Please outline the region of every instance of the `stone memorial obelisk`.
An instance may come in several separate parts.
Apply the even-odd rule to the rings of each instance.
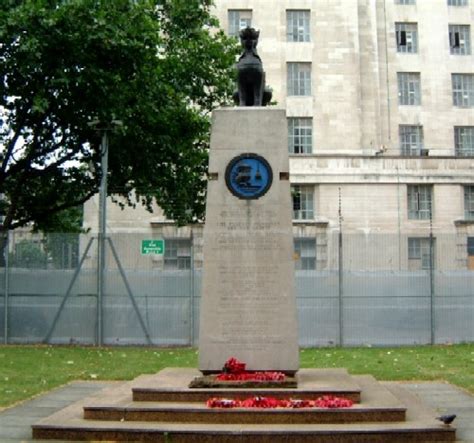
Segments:
[[[219,372],[228,358],[233,357],[245,362],[249,370],[276,370],[294,374],[299,368],[296,303],[294,285],[292,218],[287,140],[287,122],[284,110],[264,107],[271,95],[265,88],[264,72],[255,48],[259,34],[250,27],[240,33],[245,51],[238,64],[239,90],[235,97],[241,106],[216,110],[213,115],[209,164],[209,173],[203,253],[204,257],[202,295],[200,311],[199,368],[203,373]],[[256,77],[254,83],[248,81],[252,76]]]

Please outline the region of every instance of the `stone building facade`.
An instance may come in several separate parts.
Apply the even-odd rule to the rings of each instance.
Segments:
[[[350,269],[410,270],[430,267],[429,250],[433,253],[435,267],[439,269],[474,269],[474,59],[473,50],[474,0],[216,0],[215,13],[228,34],[237,35],[241,27],[250,25],[262,31],[258,48],[277,106],[286,108],[288,121],[288,144],[290,152],[290,179],[293,187],[295,250],[297,269],[335,269],[338,259],[338,233],[342,231],[345,248],[344,261]],[[119,210],[110,206],[109,232],[145,231],[151,236],[168,238],[173,257],[136,259],[141,263],[148,259],[150,267],[187,266],[192,261],[198,268],[201,262],[201,227],[177,228],[158,213],[150,215],[140,210]],[[86,206],[86,223],[94,229],[94,200]]]

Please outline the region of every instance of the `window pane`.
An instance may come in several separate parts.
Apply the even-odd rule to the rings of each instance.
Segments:
[[[454,106],[463,107],[474,107],[474,74],[452,74],[452,79],[453,101]]]
[[[287,88],[289,96],[311,96],[311,63],[287,63]]]
[[[423,220],[428,220],[430,217],[430,213],[433,209],[432,208],[432,185],[407,185],[408,219]]]
[[[470,220],[474,220],[474,185],[470,185],[468,186],[464,186],[464,201],[465,215],[465,219]]]
[[[451,6],[466,6],[468,4],[468,0],[448,0],[448,5]]]
[[[398,80],[398,85],[399,105],[414,105],[416,106],[421,104],[421,96],[420,77],[420,73],[412,73],[400,72],[397,74]]]
[[[473,257],[474,255],[474,237],[468,237],[467,242],[467,248],[468,256]]]
[[[464,127],[454,127],[455,147],[455,152],[457,156],[474,156],[474,126],[468,126]]]
[[[423,238],[408,238],[408,259],[410,263],[410,267],[413,269],[419,269],[426,270],[430,269],[431,265],[434,267],[435,261],[435,250],[436,242],[433,237],[432,250],[432,260],[430,260],[431,254],[431,242],[429,237],[425,237]]]
[[[399,135],[400,147],[401,155],[410,156],[417,156],[421,154],[423,147],[423,134],[421,126],[407,125],[399,125]]]
[[[191,268],[191,239],[165,239],[164,267],[164,269],[169,270],[183,270]]]
[[[420,259],[421,257],[420,244],[420,239],[418,238],[408,238],[408,258],[411,259]]]
[[[287,10],[287,40],[290,42],[310,42],[310,11],[302,10]]]
[[[395,23],[396,37],[397,48],[397,52],[406,53],[418,53],[418,38],[417,23],[399,23]]]
[[[470,25],[449,25],[449,36],[450,50],[451,54],[463,55],[467,55],[471,54]]]
[[[288,140],[289,152],[295,154],[307,154],[312,153],[312,118],[288,118]]]
[[[312,186],[308,186],[292,185],[293,209],[293,218],[296,220],[310,220],[314,219],[314,189]]]
[[[312,270],[316,269],[316,238],[294,238],[295,262],[295,270]]]
[[[240,30],[251,26],[252,18],[252,10],[229,10],[228,13],[229,32],[228,32],[230,36],[238,37]]]

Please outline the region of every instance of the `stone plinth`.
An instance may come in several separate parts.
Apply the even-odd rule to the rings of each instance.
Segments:
[[[297,318],[294,284],[292,217],[287,140],[287,126],[285,110],[247,107],[223,109],[214,112],[212,129],[209,171],[211,179],[208,186],[204,240],[204,259],[199,342],[199,369],[206,373],[220,370],[227,359],[232,356],[246,362],[248,370],[275,370],[294,372],[298,369]],[[259,155],[269,163],[273,177],[272,184],[266,193],[258,199],[241,199],[232,194],[226,185],[226,168],[234,157],[247,153]]]
[[[201,443],[205,442],[246,443],[314,443],[371,443],[444,442],[456,440],[455,428],[444,425],[434,418],[440,413],[425,407],[417,397],[404,390],[402,384],[377,382],[372,376],[352,376],[342,369],[303,369],[297,372],[298,388],[274,390],[263,389],[241,390],[230,388],[216,391],[188,388],[189,382],[201,373],[189,368],[168,368],[155,375],[143,375],[132,381],[100,391],[95,396],[83,399],[33,425],[33,438],[38,439],[113,441],[150,441],[164,443]],[[216,409],[206,407],[206,401],[213,396],[242,399],[252,396],[272,396],[276,394],[284,398],[303,399],[315,399],[322,395],[352,396],[358,403],[349,408],[326,409],[322,408],[271,409],[255,408]]]

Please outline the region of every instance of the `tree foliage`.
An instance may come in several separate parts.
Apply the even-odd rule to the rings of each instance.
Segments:
[[[41,247],[41,245],[36,242],[29,240],[22,240],[15,245],[14,252],[10,256],[9,260],[13,265],[17,267],[36,268],[43,268],[43,269],[47,267],[47,254]]]
[[[163,208],[167,216],[183,224],[203,214],[210,110],[230,100],[232,69],[237,49],[235,42],[216,29],[217,22],[210,14],[212,0],[3,0],[0,12],[0,192],[0,212],[4,213],[3,231],[33,222],[40,227],[54,226],[58,222],[56,213],[80,205],[97,192],[100,181],[100,134],[89,124],[93,121],[108,122],[121,119],[123,126],[110,134],[108,193],[125,196],[130,205],[139,201],[150,207],[154,200]]]

